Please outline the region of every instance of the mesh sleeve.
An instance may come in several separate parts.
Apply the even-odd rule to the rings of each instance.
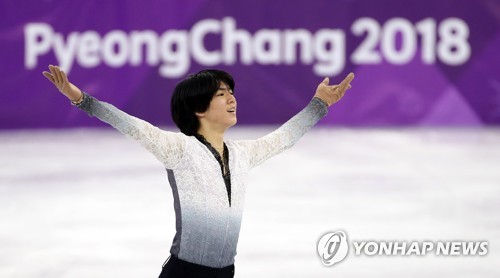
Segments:
[[[318,98],[314,97],[306,107],[276,130],[267,135],[255,140],[248,140],[236,141],[236,144],[243,148],[248,160],[250,168],[255,167],[269,158],[291,147],[310,129],[322,118],[328,113],[327,104]]]
[[[136,140],[146,149],[154,155],[159,161],[163,163],[165,167],[171,169],[175,167],[183,157],[187,136],[181,133],[168,132],[160,129],[145,121],[130,115],[122,111],[110,104],[99,100],[85,93],[84,92],[83,100],[76,106],[80,109],[84,111],[90,116],[94,116],[113,127],[129,138]]]

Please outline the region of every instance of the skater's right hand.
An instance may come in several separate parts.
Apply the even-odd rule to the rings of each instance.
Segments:
[[[42,72],[44,76],[55,85],[58,90],[74,103],[77,103],[83,99],[83,94],[80,89],[73,84],[69,82],[67,77],[65,73],[57,66],[49,65],[50,73],[46,71]]]

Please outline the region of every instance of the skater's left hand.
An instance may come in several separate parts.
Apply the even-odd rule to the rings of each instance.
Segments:
[[[327,77],[319,84],[316,92],[314,96],[319,98],[325,102],[329,106],[333,105],[342,99],[346,91],[351,88],[350,82],[354,79],[354,73],[349,73],[347,77],[338,85],[329,85],[329,78]]]

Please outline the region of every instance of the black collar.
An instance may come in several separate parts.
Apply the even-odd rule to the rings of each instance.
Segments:
[[[228,195],[229,204],[231,207],[231,176],[229,166],[229,152],[227,147],[225,143],[223,143],[223,157],[222,159],[219,153],[206,139],[203,135],[197,134],[196,133],[195,138],[197,139],[208,148],[218,162],[220,166],[222,175],[225,183]]]

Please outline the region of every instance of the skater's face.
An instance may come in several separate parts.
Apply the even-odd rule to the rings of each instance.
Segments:
[[[237,103],[233,92],[230,87],[226,84],[221,82],[219,85],[218,91],[215,92],[209,105],[206,111],[202,113],[198,113],[201,122],[207,124],[212,128],[219,130],[221,129],[224,130],[236,124],[237,120],[236,113],[236,109]]]

